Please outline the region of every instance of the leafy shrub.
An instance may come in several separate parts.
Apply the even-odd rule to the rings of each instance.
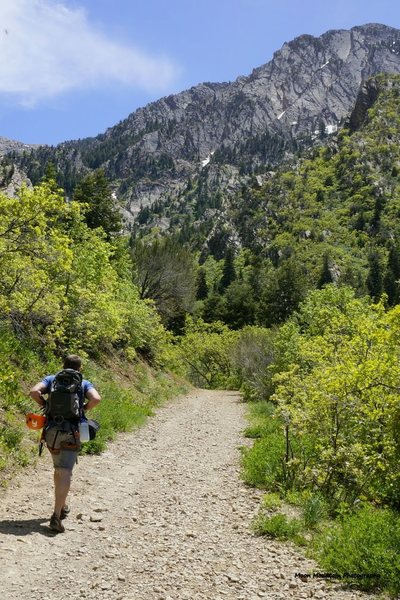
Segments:
[[[243,394],[246,400],[265,400],[269,398],[273,391],[272,374],[270,368],[274,363],[275,358],[274,343],[274,339],[275,335],[273,331],[258,327],[249,327],[242,329],[236,343],[232,349],[232,362],[238,373],[241,381]]]
[[[177,351],[181,362],[186,365],[186,373],[192,383],[200,387],[219,389],[223,388],[236,389],[238,385],[237,376],[230,359],[230,351],[237,338],[237,332],[232,331],[225,325],[219,322],[208,324],[200,319],[195,322],[191,318],[187,318],[185,335],[177,341]]]
[[[359,497],[387,502],[397,506],[400,501],[400,475],[397,468],[398,454],[395,423],[398,404],[398,383],[400,376],[397,351],[400,328],[400,307],[385,313],[382,305],[371,306],[354,298],[354,294],[328,286],[324,290],[313,292],[303,306],[298,317],[302,330],[298,343],[296,363],[276,376],[276,392],[272,399],[278,403],[277,413],[287,425],[293,455],[288,464],[289,475],[295,486],[316,489],[337,502],[344,501],[351,504]]]
[[[21,428],[18,428],[9,424],[0,427],[0,443],[10,450],[15,450],[20,444],[23,437],[23,432]]]
[[[282,501],[280,497],[277,493],[270,492],[263,497],[263,507],[267,510],[275,510],[281,506],[282,505]]]
[[[346,515],[341,521],[328,525],[315,539],[313,545],[313,552],[322,567],[329,572],[337,573],[342,576],[346,574],[355,574],[357,583],[366,588],[373,588],[378,586],[387,590],[394,594],[400,593],[400,515],[388,509],[379,509],[369,506],[364,506],[354,513]]]
[[[280,489],[284,482],[283,468],[284,442],[280,432],[273,432],[267,438],[263,438],[255,441],[254,445],[250,448],[242,448],[242,461],[243,477],[246,483],[261,488],[276,489]]]

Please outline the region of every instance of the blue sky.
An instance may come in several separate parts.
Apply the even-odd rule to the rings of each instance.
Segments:
[[[275,0],[0,0],[0,135],[25,142],[54,144],[67,140],[97,135],[126,117],[137,108],[168,94],[175,93],[204,81],[231,81],[270,60],[272,56],[284,43],[303,33],[319,35],[330,29],[348,28],[370,22],[382,23],[400,28],[400,0]]]

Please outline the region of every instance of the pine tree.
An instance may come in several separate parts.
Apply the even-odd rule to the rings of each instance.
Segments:
[[[198,273],[197,282],[197,289],[196,296],[197,300],[204,300],[208,295],[208,288],[206,280],[206,275],[204,269],[200,269]]]
[[[89,228],[94,229],[101,227],[110,236],[122,230],[122,222],[120,213],[114,201],[109,183],[103,170],[100,169],[90,174],[77,185],[74,196],[74,200],[79,202],[88,204],[88,208],[85,214],[86,222]]]
[[[384,290],[388,297],[388,304],[391,306],[398,304],[400,300],[400,262],[399,249],[393,245],[389,250],[386,272],[384,279]]]
[[[43,178],[44,181],[48,182],[57,180],[57,170],[55,165],[53,162],[49,161],[46,166],[45,171]]]
[[[294,258],[286,260],[280,267],[278,267],[272,275],[269,281],[259,304],[258,311],[258,321],[263,326],[269,326],[284,322],[299,305],[304,298],[306,293],[306,287],[304,275],[301,268]]]
[[[318,281],[317,287],[320,289],[326,285],[327,285],[334,282],[333,281],[332,275],[330,269],[330,258],[328,253],[325,253],[324,256],[323,261],[323,265],[319,280]]]
[[[226,252],[224,262],[223,271],[221,279],[220,284],[221,291],[225,290],[236,278],[236,273],[235,269],[234,260],[235,255],[234,250],[230,245]]]
[[[368,291],[371,297],[375,302],[379,301],[383,291],[383,283],[382,268],[381,261],[379,253],[374,249],[370,254],[368,259],[369,269],[367,278],[366,282]]]

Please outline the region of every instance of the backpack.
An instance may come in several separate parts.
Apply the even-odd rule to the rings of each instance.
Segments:
[[[71,420],[78,421],[82,415],[83,410],[81,397],[82,379],[82,374],[72,369],[64,369],[56,374],[52,383],[50,391],[47,400],[47,404],[46,415],[48,419],[56,422],[61,423],[65,420]]]

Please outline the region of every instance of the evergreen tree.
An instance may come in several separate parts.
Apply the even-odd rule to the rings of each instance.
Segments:
[[[381,217],[383,210],[385,204],[384,199],[380,194],[375,201],[374,211],[373,216],[371,222],[371,232],[373,236],[379,233],[381,222]]]
[[[202,318],[207,322],[221,321],[225,322],[225,317],[226,307],[225,298],[218,293],[211,293],[208,297],[204,302],[202,314]]]
[[[378,251],[374,250],[370,253],[368,259],[369,269],[367,278],[366,283],[369,294],[375,302],[379,301],[383,291],[383,280],[381,260]]]
[[[400,260],[399,251],[397,247],[393,245],[389,250],[386,272],[384,279],[384,290],[388,297],[388,302],[391,307],[399,303],[400,297]]]
[[[49,161],[46,166],[45,173],[42,179],[43,182],[49,183],[53,184],[57,182],[57,169],[54,163],[50,161]]]
[[[204,270],[205,269],[199,269],[197,280],[197,289],[196,296],[197,300],[204,300],[208,295],[208,288],[206,280],[206,274]]]
[[[275,271],[272,275],[268,283],[260,302],[258,309],[258,320],[261,325],[268,326],[284,322],[298,307],[300,303],[305,297],[306,289],[304,274],[295,259],[288,259],[279,267]]]
[[[325,253],[324,256],[323,261],[323,265],[319,280],[318,281],[317,287],[320,289],[326,285],[327,285],[334,282],[333,281],[332,275],[330,269],[330,258],[328,253]]]
[[[226,289],[236,278],[236,273],[235,269],[234,260],[235,255],[234,250],[230,245],[226,252],[224,261],[223,272],[220,283],[220,287],[222,291]]]
[[[252,289],[250,285],[242,280],[237,280],[232,282],[227,289],[224,297],[225,299],[225,312],[223,320],[231,329],[240,329],[246,325],[250,325],[254,323],[255,319],[255,303],[252,293]]]
[[[85,177],[77,186],[75,190],[74,200],[79,202],[88,204],[88,208],[85,214],[85,219],[89,228],[94,229],[101,227],[110,236],[121,231],[122,227],[122,222],[120,213],[112,196],[110,185],[103,170],[101,168]]]

